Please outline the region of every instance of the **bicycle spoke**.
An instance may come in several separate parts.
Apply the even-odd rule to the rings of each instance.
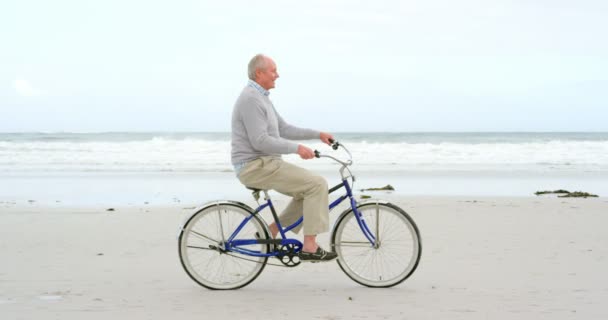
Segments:
[[[371,245],[369,241],[343,241],[337,246],[346,247],[370,247]]]
[[[193,230],[191,230],[192,234],[196,235],[201,238],[212,241],[219,244],[220,242],[207,236],[205,236],[205,235]]]
[[[216,249],[208,248],[209,247],[205,247],[193,246],[190,245],[186,246],[187,248],[196,249],[208,250],[212,251],[216,251]]]

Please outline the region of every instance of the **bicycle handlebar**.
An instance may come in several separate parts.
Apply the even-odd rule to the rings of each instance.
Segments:
[[[337,150],[340,145],[339,142],[336,141],[332,139],[329,139],[329,141],[332,145],[332,148],[335,150]]]
[[[317,158],[319,158],[324,157],[329,158],[343,165],[344,166],[349,166],[353,163],[351,154],[345,146],[339,143],[339,142],[332,139],[328,139],[331,144],[332,149],[336,150],[340,147],[341,147],[345,150],[349,157],[348,161],[343,161],[336,158],[332,156],[326,155],[322,155],[318,150],[314,150],[315,156]]]

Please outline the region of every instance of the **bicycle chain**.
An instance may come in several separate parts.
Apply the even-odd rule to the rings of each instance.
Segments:
[[[280,257],[278,257],[280,260],[282,264],[276,264],[268,262],[264,263],[267,265],[281,267],[293,268],[301,263],[301,261],[299,261],[295,264],[290,266],[285,264]],[[228,255],[232,257],[251,262],[262,264],[262,262],[250,259],[249,259],[239,256],[226,252],[220,252],[220,254],[224,254]],[[283,249],[282,247],[281,250]],[[287,256],[282,256],[285,257]]]

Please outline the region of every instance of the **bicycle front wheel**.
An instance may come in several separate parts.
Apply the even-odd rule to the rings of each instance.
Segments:
[[[257,278],[264,268],[268,258],[242,254],[237,252],[224,250],[224,243],[245,219],[252,213],[245,207],[230,203],[223,203],[209,206],[202,209],[196,213],[186,222],[179,237],[179,253],[181,262],[186,272],[195,282],[209,289],[224,290],[242,288]],[[267,235],[267,226],[255,215],[243,227],[235,239],[254,239],[256,233]],[[264,253],[268,252],[268,245],[257,244],[239,247],[246,250]]]
[[[417,268],[421,254],[421,241],[419,231],[413,219],[402,209],[392,204],[386,203],[367,203],[356,207],[362,215],[363,219],[368,228],[377,239],[377,246],[372,245],[364,235],[352,209],[339,217],[332,235],[331,243],[338,255],[338,263],[341,268],[352,280],[369,287],[389,287],[399,284],[409,277]]]

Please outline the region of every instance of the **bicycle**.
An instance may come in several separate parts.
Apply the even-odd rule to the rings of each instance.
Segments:
[[[267,190],[248,188],[253,191],[254,198],[259,205],[260,192],[264,193],[265,202],[255,209],[243,203],[230,200],[213,201],[198,207],[190,217],[185,220],[179,230],[178,243],[180,261],[187,274],[196,282],[206,288],[216,290],[238,289],[247,285],[257,278],[267,264],[277,266],[294,267],[302,263],[297,256],[303,245],[299,240],[287,237],[286,233],[302,223],[303,217],[290,226],[282,227]],[[391,287],[401,283],[413,274],[419,264],[422,247],[419,229],[412,218],[398,206],[382,200],[372,200],[356,202],[352,192],[355,178],[349,168],[353,163],[351,154],[341,143],[331,140],[333,150],[341,148],[350,156],[346,162],[315,150],[315,157],[332,159],[342,165],[339,171],[343,181],[329,190],[330,194],[344,187],[347,192],[328,205],[330,211],[348,198],[351,206],[339,215],[331,232],[331,247],[338,255],[337,262],[345,274],[359,284],[370,287]],[[269,207],[278,227],[280,238],[270,239],[270,232],[267,224],[260,216],[260,212]],[[277,257],[281,264],[268,263],[268,257]]]

